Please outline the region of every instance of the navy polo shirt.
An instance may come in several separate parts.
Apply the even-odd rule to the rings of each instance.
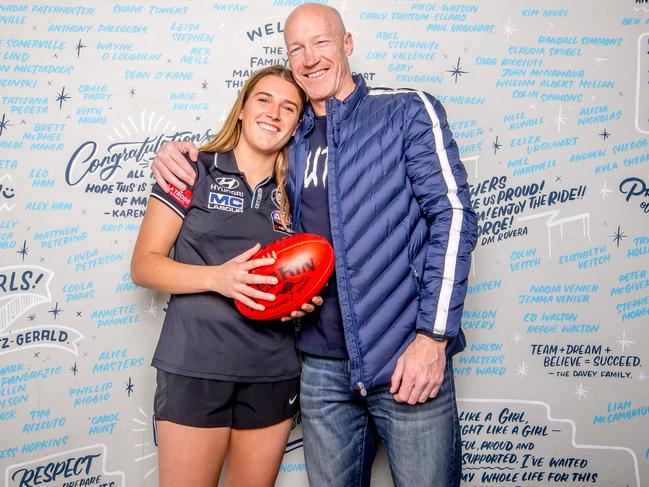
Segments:
[[[246,318],[236,310],[233,300],[214,292],[172,295],[152,363],[154,367],[170,373],[193,377],[227,381],[252,382],[268,382],[285,380],[299,376],[300,364],[294,345],[294,330],[292,324],[275,321],[257,321]],[[168,195],[156,183],[150,195],[165,204],[184,220],[172,253],[175,261],[195,265],[219,265],[242,253],[258,242],[263,245],[286,236],[279,217],[279,192],[273,178],[269,177],[254,188],[250,188],[243,173],[239,171],[233,152],[215,154],[201,152],[196,166],[197,174],[194,186],[189,188],[192,193],[183,194],[173,187]]]

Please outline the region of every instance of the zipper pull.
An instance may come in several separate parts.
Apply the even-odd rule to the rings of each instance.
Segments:
[[[366,397],[367,395],[367,390],[366,390],[364,385],[362,382],[358,382],[357,385],[359,388],[360,394],[362,397]]]
[[[416,269],[412,264],[411,267],[410,265],[413,274],[415,278],[419,279],[419,274]]]

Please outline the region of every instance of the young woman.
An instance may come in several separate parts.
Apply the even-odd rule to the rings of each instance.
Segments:
[[[137,284],[172,295],[152,364],[158,369],[154,409],[157,422],[161,487],[216,487],[227,455],[225,486],[274,486],[298,402],[300,365],[294,346],[293,326],[279,322],[254,322],[242,316],[233,305],[232,298],[258,309],[264,308],[250,298],[271,300],[275,297],[252,288],[250,284],[273,284],[274,278],[248,274],[251,269],[272,263],[272,259],[249,260],[263,245],[286,235],[290,212],[283,188],[287,162],[284,147],[296,130],[306,98],[288,70],[277,65],[256,72],[243,87],[221,131],[200,151],[195,184],[183,193],[174,188],[154,187],[133,254],[131,266],[132,279]],[[168,257],[173,246],[173,258]]]

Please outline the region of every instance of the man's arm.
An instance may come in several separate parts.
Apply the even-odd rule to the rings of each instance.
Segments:
[[[152,171],[156,180],[159,185],[165,192],[169,191],[168,186],[169,182],[181,191],[186,190],[186,183],[193,186],[195,179],[195,170],[183,154],[187,154],[192,161],[196,162],[198,159],[198,150],[192,142],[175,141],[164,144],[158,152],[151,166]]]
[[[477,219],[470,203],[466,172],[459,158],[459,152],[447,123],[445,111],[439,102],[429,95],[418,91],[408,110],[405,143],[406,168],[416,198],[429,225],[429,239],[421,282],[420,305],[416,325],[418,336],[400,357],[392,378],[391,391],[397,401],[413,404],[436,396],[443,381],[446,360],[444,349],[447,340],[458,335],[466,290],[471,254],[477,240]]]

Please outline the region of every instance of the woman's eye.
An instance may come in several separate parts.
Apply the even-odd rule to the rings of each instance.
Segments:
[[[284,106],[283,109],[291,113],[295,113],[295,108],[291,106]]]

